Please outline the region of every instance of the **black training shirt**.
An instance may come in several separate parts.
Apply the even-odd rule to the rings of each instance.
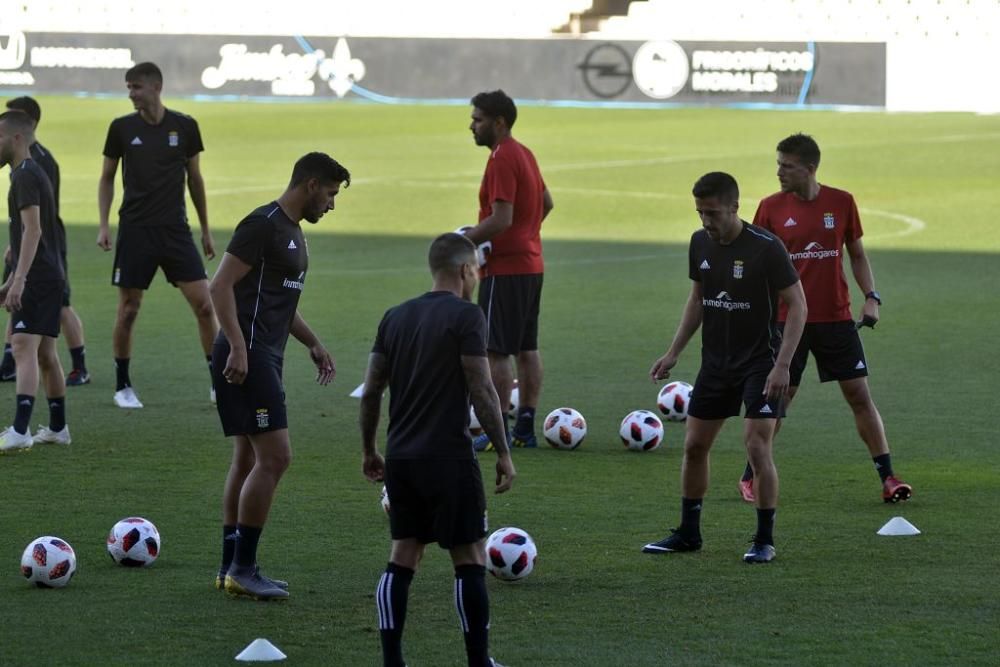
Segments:
[[[712,240],[703,228],[692,235],[689,248],[689,277],[702,285],[703,296],[702,349],[702,365],[719,371],[741,373],[763,359],[773,361],[780,344],[780,334],[776,326],[778,292],[798,282],[798,276],[782,242],[769,232],[743,222],[743,230],[731,244],[723,245]]]
[[[255,210],[237,225],[226,251],[253,268],[233,286],[240,327],[249,352],[262,352],[279,357],[283,355],[290,329],[304,285],[308,262],[308,252],[302,228],[288,217],[275,201]]]
[[[163,226],[187,224],[185,201],[186,168],[188,159],[204,150],[197,123],[192,117],[167,109],[159,125],[149,125],[137,112],[115,119],[110,125],[103,153],[109,158],[122,160],[123,199],[119,212],[119,223],[146,226]]]
[[[11,267],[16,268],[19,257],[23,230],[21,215],[22,209],[33,206],[39,206],[39,214],[41,233],[36,253],[26,278],[27,282],[35,282],[64,280],[65,276],[60,253],[61,246],[56,221],[56,208],[51,183],[41,167],[33,159],[26,159],[15,168],[10,169],[10,189],[8,195],[9,217],[9,231],[11,255]]]
[[[60,245],[60,250],[65,260],[66,248],[66,238],[65,229],[60,214],[60,172],[58,164],[51,152],[39,143],[35,142],[30,147],[30,155],[44,171],[52,186],[55,206],[57,228]]]
[[[486,322],[480,307],[449,292],[429,292],[388,310],[380,323],[372,352],[386,356],[389,379],[390,403],[386,459],[474,459],[469,430],[469,392],[461,362],[461,355],[486,356]]]

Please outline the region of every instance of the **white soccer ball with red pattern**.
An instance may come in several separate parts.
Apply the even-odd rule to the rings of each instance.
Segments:
[[[664,386],[659,392],[657,402],[660,411],[667,421],[681,422],[686,421],[692,388],[690,384],[680,381],[673,381]]]
[[[637,410],[628,414],[623,420],[620,427],[620,435],[624,446],[633,451],[649,451],[655,449],[661,444],[664,433],[662,422],[654,413],[646,410]]]
[[[107,549],[112,559],[117,563],[126,567],[146,567],[155,562],[159,555],[161,542],[159,532],[153,523],[141,517],[131,517],[120,520],[113,526],[107,537]]]
[[[66,586],[74,575],[77,567],[77,562],[74,550],[65,540],[52,536],[45,536],[34,539],[24,550],[21,561],[21,573],[28,582],[42,588],[57,588]]]
[[[488,240],[477,246],[477,259],[480,267],[485,266],[492,251],[492,242]],[[462,226],[454,232],[463,235],[473,228],[472,226]]]
[[[489,572],[498,579],[509,581],[513,581],[525,578],[532,572],[537,556],[537,549],[535,543],[527,532],[515,527],[503,527],[492,533],[486,542],[486,566]]]
[[[543,432],[546,440],[553,448],[570,450],[578,447],[584,439],[587,433],[587,425],[583,416],[573,408],[562,407],[554,410],[547,415],[543,425]]]

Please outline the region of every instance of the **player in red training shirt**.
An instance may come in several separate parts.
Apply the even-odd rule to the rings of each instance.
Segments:
[[[851,193],[817,183],[816,174],[820,161],[820,149],[812,137],[801,133],[787,137],[777,145],[778,177],[782,191],[761,200],[753,223],[772,232],[783,241],[801,278],[808,305],[807,324],[791,365],[791,384],[788,396],[789,403],[796,394],[810,351],[814,357],[821,382],[836,380],[854,415],[858,432],[868,448],[882,481],[884,502],[891,503],[909,499],[912,487],[894,476],[887,439],[881,417],[872,399],[867,381],[868,367],[858,330],[861,325],[873,327],[878,320],[881,301],[861,239],[863,233],[855,201]],[[849,291],[843,268],[843,252],[845,247],[855,280],[865,297],[860,322],[856,325],[852,318]],[[745,500],[753,502],[753,474],[748,465],[740,482],[740,489]],[[785,310],[782,305],[778,321],[784,322]]]
[[[465,234],[477,245],[489,240],[493,246],[484,268],[477,298],[488,323],[488,354],[493,382],[502,405],[508,405],[515,375],[512,358],[516,358],[520,398],[516,422],[510,435],[512,446],[535,447],[534,420],[542,383],[542,364],[538,346],[538,322],[544,269],[540,235],[541,224],[554,205],[532,152],[510,135],[518,113],[514,101],[501,90],[478,93],[471,101],[473,107],[470,127],[477,145],[489,147],[490,153],[480,189],[479,224]],[[477,451],[489,448],[489,439],[484,435],[473,441]]]

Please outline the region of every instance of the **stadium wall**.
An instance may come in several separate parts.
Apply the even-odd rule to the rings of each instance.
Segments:
[[[962,79],[967,95],[940,96],[940,87],[955,79],[937,76],[937,88],[929,84],[928,73],[948,70],[941,53],[884,43],[782,42],[605,41],[581,39],[500,40],[349,37],[84,34],[10,31],[0,34],[0,93],[122,94],[124,71],[135,62],[152,59],[164,70],[170,95],[274,99],[364,99],[379,102],[466,102],[473,91],[500,86],[518,99],[557,104],[624,106],[723,105],[789,108],[888,108],[919,109],[947,103],[949,109],[974,107],[988,87],[970,74]],[[975,70],[953,67],[953,74]]]

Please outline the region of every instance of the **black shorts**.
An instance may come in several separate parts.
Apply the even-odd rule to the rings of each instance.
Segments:
[[[21,300],[21,309],[11,312],[10,318],[12,334],[22,333],[58,337],[60,330],[60,318],[64,289],[64,281],[56,280],[52,281],[27,281]]]
[[[180,282],[190,282],[207,279],[207,274],[189,227],[185,225],[155,226],[142,226],[124,224],[119,225],[114,264],[112,284],[122,288],[148,289],[158,268],[162,267],[166,279],[174,285]]]
[[[213,369],[213,380],[216,391],[216,404],[225,436],[251,435],[288,428],[284,388],[282,382],[282,360],[269,354],[248,352],[248,373],[243,383],[239,385],[229,384],[222,375],[225,368],[230,349],[228,342],[223,338],[214,344],[212,357]]]
[[[479,285],[478,302],[486,317],[488,326],[487,349],[491,352],[508,355],[515,355],[523,351],[533,351],[538,349],[538,324],[543,278],[543,274],[510,275],[488,276]]]
[[[790,385],[794,387],[799,386],[811,352],[815,360],[819,378],[821,382],[850,380],[868,375],[867,363],[859,333],[854,322],[849,320],[841,322],[829,322],[807,323],[800,341],[790,365]]]
[[[429,460],[391,459],[386,461],[385,481],[390,507],[389,511],[391,536],[394,540],[415,539],[424,545],[436,541],[441,548],[450,549],[456,546],[475,543],[484,538],[488,531],[485,495],[478,461],[474,459],[460,460]]]
[[[745,408],[744,417],[750,419],[764,419],[785,417],[785,401],[769,401],[762,393],[773,364],[769,360],[756,365],[744,374],[734,374],[703,367],[699,372],[692,391],[687,415],[700,419],[709,420],[723,419],[739,415],[741,402]]]

